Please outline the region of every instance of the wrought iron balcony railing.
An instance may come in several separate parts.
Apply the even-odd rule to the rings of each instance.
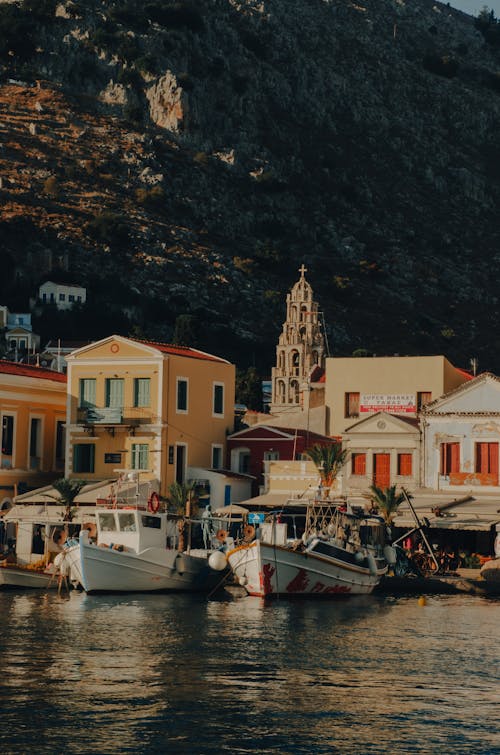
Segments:
[[[146,424],[151,424],[155,419],[152,415],[150,409],[139,407],[89,407],[87,408],[78,408],[77,413],[77,422],[89,425],[95,425],[114,426],[118,425],[135,426]]]

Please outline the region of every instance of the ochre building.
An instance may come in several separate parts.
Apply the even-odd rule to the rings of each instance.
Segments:
[[[64,474],[66,403],[66,375],[46,369],[10,362],[0,361],[0,406],[2,437],[0,461],[0,507],[5,508],[11,505],[15,495],[49,483]]]
[[[173,481],[183,482],[188,476],[188,467],[221,468],[226,454],[226,435],[233,431],[234,413],[235,367],[226,360],[192,348],[134,340],[114,335],[73,352],[67,359],[68,366],[67,447],[66,476],[90,480],[115,478],[117,469],[144,470],[143,478],[160,480],[160,493],[165,494]]]

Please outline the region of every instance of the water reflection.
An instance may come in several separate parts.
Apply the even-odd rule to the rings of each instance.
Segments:
[[[197,595],[92,596],[72,592],[69,599],[50,593],[0,593],[2,616],[0,666],[0,701],[3,707],[0,743],[5,751],[90,753],[141,752],[273,752],[280,753],[411,752],[492,753],[500,750],[497,708],[500,701],[497,680],[500,602],[481,598],[445,596],[430,599],[423,609],[414,598],[388,599],[371,595],[342,601],[303,601],[266,603],[256,598],[210,601]]]

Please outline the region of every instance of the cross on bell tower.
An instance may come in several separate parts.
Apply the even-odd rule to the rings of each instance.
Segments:
[[[272,392],[271,413],[296,408],[300,405],[301,395],[313,369],[316,365],[324,369],[325,351],[324,340],[319,321],[318,303],[313,300],[312,288],[305,278],[306,268],[303,263],[299,269],[300,278],[292,288],[286,299],[287,307],[286,320],[283,325],[276,351],[277,356],[276,365],[272,370]]]

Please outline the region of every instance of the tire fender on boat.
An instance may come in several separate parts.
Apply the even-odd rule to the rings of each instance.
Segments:
[[[390,566],[393,566],[396,562],[397,558],[395,548],[390,545],[386,545],[384,548],[384,557],[387,562]]]
[[[184,573],[186,569],[186,562],[185,557],[180,552],[176,557],[175,564],[175,569],[181,577]]]
[[[369,571],[372,576],[376,576],[377,574],[377,567],[376,562],[374,556],[370,553],[368,553],[367,558],[367,560]]]
[[[243,533],[245,542],[251,542],[255,537],[255,528],[252,524],[247,524],[244,528]]]

